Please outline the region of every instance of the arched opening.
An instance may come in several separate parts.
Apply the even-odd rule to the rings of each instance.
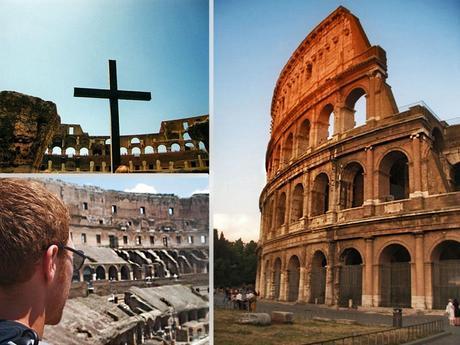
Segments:
[[[103,151],[104,151],[104,147],[100,144],[94,144],[92,147],[92,154],[98,156],[98,155],[102,155]]]
[[[297,301],[298,299],[299,290],[300,272],[300,262],[297,256],[293,255],[290,259],[288,263],[288,270],[287,274],[288,284],[288,301]]]
[[[194,144],[192,143],[186,143],[185,146],[185,150],[187,151],[194,150],[195,148]]]
[[[120,150],[120,154],[123,155],[127,155],[128,153],[127,148],[123,147],[121,147]]]
[[[179,152],[180,150],[180,145],[176,143],[175,143],[171,145],[171,151],[174,152]]]
[[[327,260],[324,254],[320,251],[316,251],[313,256],[312,261],[310,277],[310,289],[311,293],[310,298],[310,303],[319,304],[325,304],[326,275],[327,267]]]
[[[83,270],[83,281],[87,282],[91,282],[93,280],[93,276],[94,270],[90,267],[89,266],[85,266]]]
[[[432,263],[432,280],[433,302],[433,309],[444,309],[449,298],[459,298],[460,294],[460,242],[452,240],[446,240],[437,245],[434,249],[431,256]]]
[[[345,167],[343,171],[342,176],[340,183],[340,204],[341,208],[346,209],[351,208],[358,207],[362,206],[364,199],[364,171],[362,167],[359,163],[354,162],[349,164]]]
[[[411,307],[411,272],[410,263],[411,259],[410,254],[406,248],[399,244],[391,244],[384,249],[380,256],[380,293],[381,297],[380,306],[385,307]]]
[[[116,267],[114,266],[110,266],[109,271],[109,280],[118,280],[118,271]]]
[[[142,272],[141,268],[137,265],[132,265],[133,273],[133,278],[136,280],[141,280],[142,278]]]
[[[80,156],[87,156],[89,155],[89,151],[88,148],[83,148],[81,149],[80,150]]]
[[[145,146],[144,153],[147,154],[153,154],[154,152],[154,150],[152,146],[147,146],[146,148]]]
[[[437,152],[439,153],[443,151],[444,147],[444,141],[442,133],[440,129],[438,128],[434,128],[432,132],[433,144],[433,149]]]
[[[130,142],[132,143],[130,144],[140,144],[140,142],[139,138],[135,137],[136,138],[132,138]]]
[[[315,178],[313,186],[311,199],[312,204],[312,208],[311,213],[313,217],[318,215],[325,214],[329,209],[329,181],[328,177],[325,173],[321,173]]]
[[[139,157],[141,153],[141,149],[139,147],[135,147],[131,150],[132,154],[133,155],[136,157]]]
[[[304,191],[303,187],[301,183],[300,183],[295,186],[292,198],[291,220],[292,221],[296,221],[303,217],[303,195]]]
[[[334,123],[334,108],[331,104],[327,104],[320,112],[317,124],[317,144],[319,145],[325,142],[333,136],[335,124]]]
[[[341,265],[340,269],[339,286],[339,306],[349,306],[351,301],[352,306],[356,306],[361,305],[362,301],[362,258],[359,252],[353,248],[346,248],[343,252],[340,258]]]
[[[183,140],[192,140],[188,132],[183,133],[183,137],[182,135]]]
[[[60,147],[54,146],[56,147],[53,147],[52,151],[52,155],[61,155],[62,153],[62,149]]]
[[[167,151],[166,146],[164,145],[159,145],[157,149],[157,152],[160,153],[166,153]]]
[[[280,145],[278,144],[275,149],[274,152],[273,156],[272,171],[273,173],[277,173],[275,172],[278,171],[280,164]]]
[[[344,130],[350,129],[354,127],[365,125],[367,117],[366,114],[366,92],[361,88],[356,88],[351,91],[347,97],[345,101],[345,107],[347,107],[343,110],[344,122]]]
[[[278,258],[275,261],[274,265],[274,269],[273,286],[273,296],[275,300],[278,300],[280,296],[280,292],[281,272],[281,260],[282,259]]]
[[[72,282],[79,282],[80,280],[80,276],[79,271],[75,270],[73,271]]]
[[[71,147],[68,147],[65,152],[65,153],[69,158],[73,158],[71,157],[75,156],[76,152],[75,148]]]
[[[199,150],[206,152],[207,152],[205,144],[201,141],[198,143],[198,146]]]
[[[105,140],[105,145],[111,145],[111,139],[109,138]]]
[[[379,173],[379,197],[384,201],[407,199],[409,196],[409,167],[408,160],[405,154],[399,151],[393,151],[384,156],[380,164]]]
[[[263,297],[266,298],[270,297],[269,296],[270,282],[270,271],[269,260],[266,260],[265,264],[264,277],[263,276],[264,282],[264,293]]]
[[[307,150],[309,146],[310,134],[310,121],[307,119],[301,123],[297,136],[297,141],[298,155],[300,156]]]
[[[96,280],[105,280],[106,278],[106,274],[105,270],[103,266],[98,266],[96,269]]]
[[[281,226],[285,223],[286,203],[286,195],[283,191],[279,197],[278,201],[276,219],[276,226],[277,228]]]
[[[292,157],[293,153],[293,135],[294,134],[290,133],[284,143],[283,148],[283,164],[287,165],[290,161]]]
[[[124,266],[122,266],[121,269],[121,279],[124,280],[129,280],[130,278],[130,273],[128,267]]]
[[[273,197],[271,197],[266,201],[264,209],[264,225],[265,235],[267,235],[271,232],[272,228],[273,208]]]
[[[460,163],[458,163],[453,166],[453,187],[454,191],[460,191]]]

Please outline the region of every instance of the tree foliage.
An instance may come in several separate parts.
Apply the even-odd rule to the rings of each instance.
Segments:
[[[255,285],[255,281],[257,265],[257,257],[256,253],[257,243],[253,241],[245,244],[241,239],[231,242],[225,238],[223,232],[219,233],[217,229],[214,229],[214,287],[238,287],[246,285]]]

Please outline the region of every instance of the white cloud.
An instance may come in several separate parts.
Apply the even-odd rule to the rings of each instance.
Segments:
[[[150,194],[158,193],[154,186],[149,185],[142,183],[137,183],[134,188],[127,188],[124,190],[125,192],[138,193],[152,193]]]
[[[191,195],[196,194],[209,194],[209,189],[207,188],[205,189],[198,189],[192,192]]]
[[[244,213],[231,214],[217,213],[213,215],[213,227],[220,232],[224,232],[224,236],[229,240],[233,241],[241,238],[244,242],[248,242],[252,240],[257,241],[259,236],[259,214],[242,214]]]

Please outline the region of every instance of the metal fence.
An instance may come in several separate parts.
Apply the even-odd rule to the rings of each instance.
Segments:
[[[399,328],[393,328],[385,330],[362,334],[338,338],[316,342],[305,343],[302,345],[395,345],[404,344],[408,342],[427,337],[439,333],[443,332],[445,323],[443,318],[437,320],[428,322]]]

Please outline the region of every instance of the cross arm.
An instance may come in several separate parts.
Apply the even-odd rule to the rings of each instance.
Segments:
[[[111,94],[110,90],[103,89],[83,88],[79,88],[75,87],[74,90],[74,97],[80,97],[101,98],[110,98]]]
[[[132,91],[128,91],[118,90],[117,95],[119,99],[132,100],[139,100],[150,101],[151,99],[151,93],[149,92]]]

